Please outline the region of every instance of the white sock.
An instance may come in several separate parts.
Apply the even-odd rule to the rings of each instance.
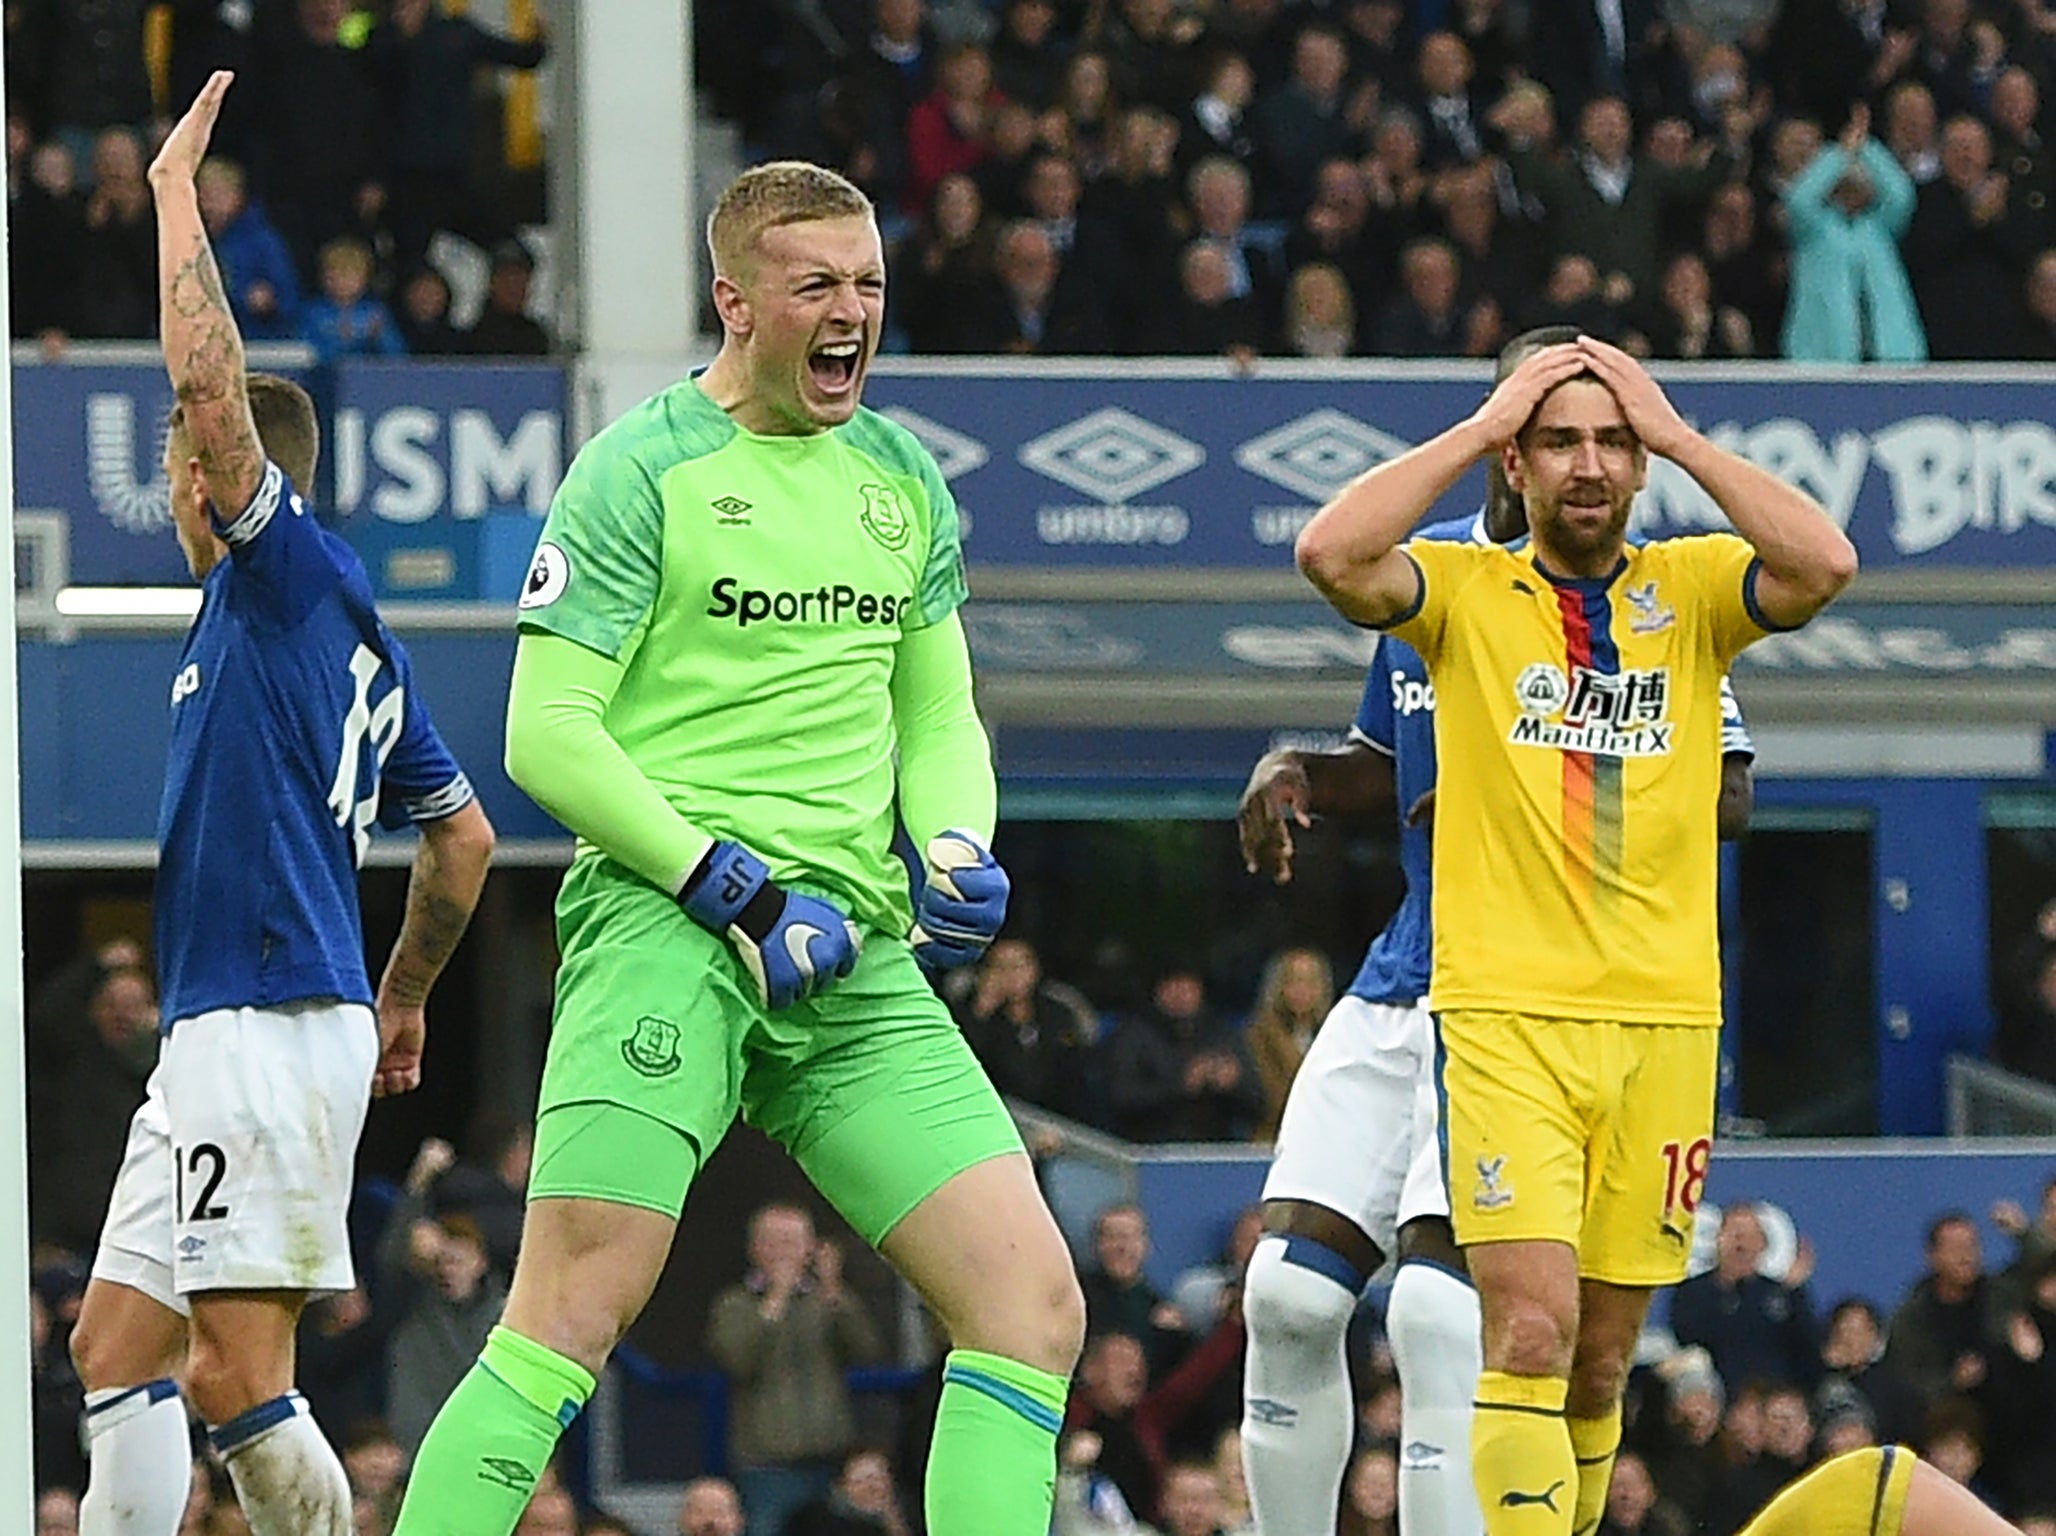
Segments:
[[[1398,1523],[1411,1536],[1482,1536],[1484,1525],[1470,1469],[1470,1444],[1474,1397],[1481,1364],[1480,1304],[1472,1285],[1433,1262],[1411,1261],[1401,1264],[1387,1305],[1386,1328],[1401,1384],[1401,1445]]]
[[[1244,1281],[1243,1310],[1247,1333],[1242,1444],[1254,1524],[1268,1536],[1333,1536],[1341,1488],[1354,1433],[1354,1406],[1348,1380],[1345,1335],[1364,1280],[1346,1259],[1307,1238],[1267,1236],[1257,1244]]]
[[[210,1433],[211,1442],[224,1460],[253,1536],[353,1536],[352,1497],[344,1468],[296,1391],[253,1407]]]
[[[79,1536],[176,1536],[187,1501],[191,1475],[192,1453],[186,1410],[175,1383],[167,1377],[130,1388],[107,1388],[87,1395],[84,1422],[90,1464],[87,1488],[79,1510]]]

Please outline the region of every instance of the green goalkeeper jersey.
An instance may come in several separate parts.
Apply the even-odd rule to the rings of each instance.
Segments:
[[[579,452],[554,500],[519,608],[522,627],[563,636],[619,662],[625,671],[603,719],[607,731],[678,812],[715,838],[739,841],[763,857],[777,880],[810,886],[843,902],[862,923],[901,935],[911,922],[906,869],[890,851],[895,814],[894,723],[890,686],[901,633],[941,621],[965,600],[957,509],[933,460],[908,432],[868,409],[835,430],[794,437],[748,433],[687,379],[634,408]]]

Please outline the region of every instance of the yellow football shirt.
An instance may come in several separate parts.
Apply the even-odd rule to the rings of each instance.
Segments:
[[[1755,553],[1743,539],[1720,533],[1629,547],[1611,578],[1556,578],[1537,564],[1533,549],[1412,540],[1404,548],[1421,572],[1423,591],[1417,609],[1386,627],[1425,657],[1436,696],[1437,794],[1433,863],[1433,1007],[1662,1025],[1719,1025],[1716,808],[1721,764],[1721,681],[1736,653],[1771,629],[1754,603]]]

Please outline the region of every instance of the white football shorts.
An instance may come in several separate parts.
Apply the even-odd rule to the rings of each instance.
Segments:
[[[1311,1201],[1353,1220],[1390,1260],[1396,1255],[1397,1230],[1412,1219],[1450,1214],[1441,1161],[1435,1064],[1436,1034],[1431,1014],[1424,1008],[1372,1003],[1347,994],[1335,1004],[1317,1033],[1289,1093],[1263,1199]]]
[[[370,1007],[317,999],[273,1009],[234,1008],[211,1011],[177,1022],[166,1037],[143,1104],[134,1117],[91,1273],[130,1286],[184,1315],[194,1292],[235,1289],[337,1293],[355,1285],[346,1224],[355,1160],[379,1052],[378,1025]]]

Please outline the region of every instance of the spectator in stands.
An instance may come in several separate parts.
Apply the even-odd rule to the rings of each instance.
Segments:
[[[1976,46],[1972,33],[1969,0],[1922,0],[1918,42],[1911,73],[1930,89],[1943,116],[1974,112],[1982,104],[1974,78]]]
[[[1717,310],[1731,308],[1745,316],[1752,340],[1760,352],[1768,354],[1781,332],[1786,306],[1786,255],[1773,236],[1759,225],[1755,194],[1746,182],[1730,181],[1716,190],[1709,201],[1699,248],[1712,284],[1712,301]]]
[[[1006,298],[993,264],[994,233],[977,182],[966,173],[947,175],[936,186],[926,218],[900,249],[888,283],[888,302],[913,351],[924,355],[999,351],[1007,339]]]
[[[326,364],[347,356],[404,356],[405,340],[389,309],[370,291],[375,262],[370,247],[356,238],[340,238],[323,247],[318,261],[321,295],[302,307],[301,338],[314,348],[317,361]]]
[[[1639,321],[1651,357],[1690,360],[1747,359],[1755,354],[1748,317],[1735,307],[1714,308],[1713,285],[1702,256],[1689,250],[1673,254],[1665,268],[1658,306]]]
[[[1177,223],[1182,218],[1175,169],[1180,136],[1177,123],[1159,110],[1143,106],[1123,113],[1117,128],[1112,163],[1098,180],[1086,188],[1080,204],[1084,216],[1112,232],[1117,270],[1111,340],[1115,350],[1132,355],[1157,351],[1168,334],[1179,242]]]
[[[1590,102],[1580,115],[1578,150],[1567,163],[1549,159],[1533,150],[1510,150],[1509,158],[1521,188],[1541,200],[1548,243],[1555,254],[1585,254],[1596,264],[1609,301],[1618,305],[1652,288],[1656,280],[1659,225],[1666,206],[1702,202],[1727,177],[1731,159],[1723,148],[1707,148],[1698,164],[1680,170],[1633,153],[1632,123],[1625,100],[1610,94]]]
[[[1176,1461],[1167,1466],[1161,1478],[1157,1524],[1163,1536],[1224,1536],[1228,1510],[1217,1473],[1211,1464],[1199,1461]]]
[[[1938,1217],[1929,1227],[1925,1248],[1927,1269],[1890,1321],[1885,1362],[1927,1402],[1947,1393],[1975,1391],[1985,1380],[1990,1333],[1991,1282],[1984,1271],[1980,1237],[1976,1225],[1966,1212],[1951,1212]]]
[[[1098,1466],[1106,1446],[1098,1433],[1083,1429],[1066,1432],[1059,1441],[1057,1474],[1050,1536],[1156,1536],[1153,1527],[1139,1522],[1119,1485]]]
[[[1615,1462],[1599,1536],[1690,1536],[1691,1526],[1677,1506],[1661,1496],[1642,1458],[1632,1451],[1622,1451]]]
[[[1892,157],[1868,133],[1868,109],[1858,103],[1838,141],[1825,146],[1783,192],[1792,246],[1791,291],[1781,342],[1783,356],[1799,361],[1921,361],[1931,344],[1897,243],[1916,217],[1912,184]]]
[[[992,944],[976,969],[974,986],[956,1003],[955,1012],[966,1038],[1001,1093],[1089,1124],[1096,1120],[1089,1066],[1097,1040],[1098,1022],[1089,1002],[1072,987],[1045,979],[1036,947],[1023,937],[1003,937]]]
[[[8,267],[11,331],[15,339],[41,339],[47,352],[54,353],[76,328],[79,295],[77,289],[84,235],[84,208],[75,188],[74,164],[70,152],[60,143],[32,144],[27,119],[12,113],[7,119]]]
[[[1243,371],[1251,367],[1266,341],[1266,331],[1254,298],[1247,292],[1238,295],[1229,261],[1218,244],[1198,238],[1187,245],[1179,261],[1180,302],[1165,352],[1196,356],[1223,355]]]
[[[1108,1075],[1116,1132],[1133,1141],[1233,1141],[1245,1137],[1263,1109],[1262,1089],[1241,1036],[1210,1010],[1202,977],[1191,967],[1177,966],[1163,973],[1155,984],[1151,1008],[1123,1024],[1111,1037]]]
[[[1034,221],[1020,220],[1009,226],[1000,237],[995,266],[1007,299],[1001,351],[1025,354],[1052,355],[1097,354],[1107,351],[1107,325],[1100,299],[1081,284],[1064,285],[1061,262],[1047,232]]]
[[[1618,341],[1624,339],[1621,309],[1602,292],[1600,272],[1590,257],[1571,253],[1555,260],[1547,282],[1518,323],[1522,329],[1566,324],[1603,339]]]
[[[1035,159],[1048,151],[1037,116],[1026,105],[1009,100],[1001,103],[993,112],[987,153],[972,175],[989,214],[999,219],[1012,219],[1027,215],[1026,184],[1028,173]]]
[[[1362,80],[1381,103],[1404,99],[1411,71],[1402,51],[1406,19],[1405,8],[1400,0],[1353,0],[1342,9],[1341,19],[1350,55],[1352,76]]]
[[[1285,264],[1295,274],[1313,262],[1334,267],[1348,287],[1352,316],[1362,316],[1366,327],[1380,307],[1396,261],[1397,246],[1391,243],[1384,221],[1372,221],[1370,190],[1357,161],[1343,155],[1324,163],[1316,174],[1313,199],[1285,244]],[[1352,333],[1346,351],[1358,350],[1366,336]]]
[[[546,1485],[538,1485],[514,1530],[513,1536],[578,1536],[579,1523],[576,1502],[568,1491],[554,1481]]]
[[[1783,1467],[1766,1456],[1768,1433],[1765,1405],[1773,1384],[1749,1381],[1730,1391],[1718,1443],[1718,1468],[1705,1509],[1695,1527],[1700,1536],[1732,1536],[1773,1496],[1784,1480]]]
[[[69,1325],[60,1327],[44,1285],[31,1285],[29,1292],[33,1474],[37,1487],[85,1488],[87,1467],[78,1430],[84,1413],[84,1391],[68,1357]]]
[[[1252,131],[1260,154],[1257,211],[1264,218],[1282,218],[1305,206],[1311,198],[1317,169],[1328,160],[1349,153],[1357,137],[1348,119],[1345,89],[1349,64],[1348,51],[1340,33],[1328,26],[1314,22],[1302,27],[1294,44],[1292,74],[1285,84],[1258,102],[1252,115]]]
[[[1974,1402],[1965,1396],[1944,1397],[1932,1409],[1916,1445],[1917,1453],[1954,1481],[1975,1492],[1988,1504],[1994,1501],[1980,1481],[1984,1463],[1985,1420]]]
[[[1091,294],[1112,294],[1119,285],[1121,258],[1116,234],[1094,214],[1080,214],[1082,188],[1077,165],[1065,155],[1052,153],[1039,156],[1031,163],[1024,188],[1027,216],[1039,223],[1050,239],[1061,266],[1060,284],[1075,286]]]
[[[677,1518],[678,1536],[744,1536],[745,1519],[740,1499],[734,1486],[722,1477],[702,1476],[687,1484]]]
[[[1195,91],[1195,53],[1204,27],[1197,13],[1179,10],[1171,0],[1115,0],[1106,7],[1100,42],[1106,54],[1113,91],[1124,104],[1149,103],[1172,113],[1181,109]]]
[[[2056,166],[2038,126],[2041,107],[2039,86],[2032,72],[2015,65],[2002,71],[1992,83],[1989,111],[1993,133],[1994,165],[2008,178],[2008,212],[2024,248],[2039,252],[2056,236]]]
[[[301,298],[297,265],[286,243],[261,210],[249,200],[245,173],[238,163],[217,157],[204,161],[195,179],[201,213],[236,321],[246,340],[287,339],[297,336]]]
[[[377,90],[340,34],[349,8],[346,0],[296,0],[292,26],[259,29],[252,69],[254,131],[249,146],[253,184],[306,274],[317,272],[316,255],[338,237],[373,235],[386,203],[384,152],[387,142]]]
[[[79,1497],[69,1486],[50,1486],[39,1494],[35,1504],[36,1536],[79,1536]]]
[[[392,1318],[386,1310],[373,1308],[367,1288],[361,1283],[350,1290],[312,1299],[300,1317],[296,1333],[297,1380],[312,1414],[333,1442],[367,1419],[382,1417],[386,1385],[385,1340]]]
[[[385,1236],[380,1253],[380,1305],[392,1321],[387,1346],[387,1418],[396,1439],[411,1457],[439,1408],[476,1359],[505,1304],[507,1285],[491,1267],[483,1232],[471,1217],[453,1212],[438,1219],[419,1218]]]
[[[132,130],[120,127],[103,130],[92,145],[93,186],[86,200],[74,302],[77,334],[85,338],[138,339],[156,335],[157,259],[154,208],[146,178],[143,144]]]
[[[830,1487],[855,1438],[854,1414],[844,1378],[847,1368],[883,1358],[883,1339],[860,1303],[844,1289],[840,1245],[816,1238],[810,1215],[795,1206],[773,1204],[754,1213],[749,1229],[749,1274],[714,1300],[708,1324],[708,1349],[731,1380],[732,1452],[751,1536],[778,1536],[792,1513]]]
[[[1885,99],[1885,145],[1918,189],[1938,179],[1942,171],[1939,142],[1939,125],[1932,93],[1918,81],[1906,80],[1894,86]]]
[[[857,1449],[846,1457],[831,1489],[798,1510],[784,1528],[785,1536],[908,1536],[909,1527],[894,1481],[891,1463],[882,1452],[872,1449]]]
[[[1441,212],[1444,235],[1457,252],[1461,272],[1460,303],[1475,314],[1487,309],[1503,333],[1507,317],[1519,312],[1537,284],[1538,272],[1532,228],[1521,220],[1502,218],[1495,172],[1481,165],[1465,171],[1446,173],[1438,180],[1434,196]],[[1495,350],[1503,338],[1496,335],[1487,350]]]
[[[1359,164],[1372,198],[1378,230],[1393,252],[1430,228],[1432,210],[1428,180],[1421,162],[1422,139],[1419,121],[1409,109],[1396,105],[1379,114],[1372,134],[1371,153]]]
[[[471,328],[462,333],[465,352],[480,356],[547,356],[552,342],[546,329],[528,313],[535,265],[534,256],[523,241],[514,238],[503,242],[493,251],[484,307]]]
[[[1398,1536],[1398,1459],[1390,1443],[1381,1442],[1361,1451],[1352,1461],[1345,1476],[1345,1499],[1339,1526],[1341,1536]]]
[[[1002,95],[1041,113],[1056,103],[1063,81],[1064,49],[1056,30],[1057,12],[1053,0],[1005,0],[1000,9],[997,35],[991,45],[991,60],[995,83]]]
[[[1868,1412],[1881,1443],[1909,1442],[1918,1431],[1926,1402],[1886,1358],[1883,1323],[1875,1307],[1864,1298],[1854,1297],[1841,1300],[1830,1313],[1827,1334],[1821,1350],[1824,1370],[1816,1406],[1824,1422],[1832,1407],[1831,1396],[1837,1389],[1853,1395]]]
[[[406,1451],[394,1437],[383,1419],[362,1420],[338,1441],[345,1472],[354,1496],[371,1500],[389,1522],[396,1512],[409,1458]]]
[[[1172,1283],[1171,1306],[1191,1331],[1204,1334],[1216,1325],[1240,1289],[1249,1261],[1263,1230],[1261,1207],[1250,1206],[1238,1213],[1230,1225],[1218,1259],[1189,1267],[1178,1275]]]
[[[1717,1235],[1715,1268],[1680,1283],[1672,1297],[1671,1329],[1681,1344],[1705,1347],[1722,1379],[1728,1382],[1768,1381],[1790,1383],[1810,1389],[1822,1372],[1820,1331],[1807,1285],[1816,1264],[1811,1244],[1803,1238],[1786,1274],[1775,1280],[1759,1272],[1766,1245],[1760,1214],[1752,1203],[1737,1201],[1723,1210]]]
[[[1266,327],[1278,312],[1283,283],[1272,249],[1256,241],[1248,226],[1252,194],[1249,174],[1234,162],[1220,156],[1201,161],[1188,177],[1187,192],[1195,226],[1195,237],[1216,247],[1229,267],[1229,297],[1250,299]]]
[[[1634,109],[1646,113],[1666,99],[1676,100],[1683,89],[1682,68],[1655,0],[1560,0],[1548,27],[1535,29],[1529,41],[1529,70],[1571,114],[1581,112],[1591,101],[1610,96],[1626,98],[1632,93]]]
[[[990,61],[984,49],[973,43],[958,43],[943,53],[937,72],[936,89],[910,111],[906,131],[909,172],[905,200],[909,214],[924,209],[936,185],[946,174],[974,171],[989,152],[990,119],[1003,99],[994,86]]]
[[[1471,354],[1470,314],[1459,305],[1460,273],[1456,254],[1445,240],[1425,236],[1409,243],[1400,255],[1400,295],[1389,304],[1380,319],[1372,348],[1377,355],[1392,357],[1457,357]]]
[[[1335,359],[1357,352],[1357,326],[1355,300],[1341,269],[1328,262],[1315,261],[1296,267],[1287,283],[1282,349],[1289,356]],[[1260,1126],[1257,1139],[1267,1139]]]
[[[1255,93],[1255,73],[1247,58],[1234,50],[1217,53],[1205,76],[1205,86],[1183,111],[1178,146],[1178,169],[1183,174],[1205,157],[1218,156],[1230,159],[1254,175],[1258,151],[1249,114]]]
[[[2005,1198],[1995,1202],[1989,1213],[1989,1220],[2016,1243],[2015,1255],[1999,1279],[1998,1304],[2007,1309],[2024,1305],[2042,1261],[2056,1257],[2056,1176],[2046,1181],[2040,1192],[2035,1216],[2031,1219],[2019,1203]]]
[[[1255,1528],[1247,1485],[1245,1465],[1242,1454],[1239,1422],[1226,1427],[1216,1439],[1213,1467],[1223,1495],[1225,1514],[1222,1524],[1227,1536],[1262,1536]]]
[[[451,293],[447,280],[437,267],[424,263],[402,276],[398,291],[398,305],[395,317],[410,355],[425,357],[453,355],[464,351],[463,337],[450,322]]]
[[[2056,1085],[2056,947],[2043,946],[2026,972],[2026,982],[2010,1007],[2002,1009],[1992,1054],[2008,1070]],[[2033,356],[2045,345],[2050,353],[2056,353],[2056,269],[2056,252],[2042,252],[2031,267],[2029,284],[2030,342],[2019,349]]]
[[[1104,1331],[1088,1339],[1067,1410],[1060,1461],[1073,1471],[1110,1484],[1118,1495],[1123,1513],[1155,1510],[1156,1474],[1152,1456],[1135,1424],[1135,1413],[1148,1394],[1149,1371],[1143,1344],[1130,1334]],[[1102,1495],[1093,1501],[1105,1509],[1107,1500]]]
[[[1162,104],[1148,97],[1138,100],[1116,94],[1111,65],[1105,54],[1085,49],[1074,55],[1067,66],[1059,103],[1040,120],[1039,135],[1048,147],[1070,155],[1087,181],[1099,178],[1111,157],[1114,126],[1121,106],[1148,105],[1163,110]]]
[[[1990,1376],[1983,1395],[1991,1431],[1986,1469],[1994,1491],[2007,1511],[2056,1506],[2056,1347],[2056,1252],[2045,1251],[2034,1257],[2024,1275],[2026,1293],[2009,1305],[1996,1342],[1990,1352]]]
[[[388,219],[393,237],[393,264],[404,271],[425,259],[432,236],[439,227],[461,233],[488,250],[510,232],[504,219],[485,204],[473,182],[473,79],[483,66],[528,70],[542,64],[548,49],[541,35],[519,41],[487,30],[468,17],[445,15],[434,0],[392,0],[387,19],[374,30],[364,52],[364,65],[378,85],[389,130]]]
[[[1714,1488],[1725,1466],[1719,1443],[1726,1400],[1724,1385],[1704,1349],[1682,1349],[1660,1364],[1656,1373],[1665,1386],[1661,1420],[1635,1426],[1634,1444],[1646,1462],[1662,1497],[1677,1507],[1695,1530],[1709,1507]]]
[[[87,953],[46,982],[28,1007],[28,1048],[31,1226],[33,1235],[80,1254],[90,1254],[97,1245],[106,1199],[123,1157],[130,1119],[144,1100],[145,1083],[158,1055],[157,993],[138,946],[124,938]]]
[[[1991,135],[1981,119],[1965,114],[1947,120],[1942,135],[1943,176],[1920,190],[1904,240],[1906,264],[1927,336],[1929,356],[1939,360],[2003,357],[2022,329],[2019,276],[2029,258],[2018,227],[2008,211],[2009,179],[1991,166]]]
[[[1454,32],[1434,32],[1422,40],[1418,56],[1419,103],[1425,128],[1423,162],[1432,172],[1475,164],[1486,156],[1485,129],[1470,92],[1475,66],[1468,47]]]
[[[1287,1094],[1311,1044],[1335,999],[1333,973],[1325,955],[1310,948],[1291,948],[1274,955],[1264,968],[1255,1005],[1245,1028],[1245,1036],[1263,1088],[1265,1104],[1255,1135],[1258,1141],[1275,1141]]]
[[[1190,1342],[1187,1319],[1147,1280],[1144,1269],[1152,1249],[1147,1217],[1138,1205],[1124,1204],[1106,1208],[1096,1216],[1093,1228],[1093,1262],[1080,1276],[1086,1307],[1088,1333],[1122,1333],[1145,1343],[1151,1368],[1160,1373],[1174,1363]]]

